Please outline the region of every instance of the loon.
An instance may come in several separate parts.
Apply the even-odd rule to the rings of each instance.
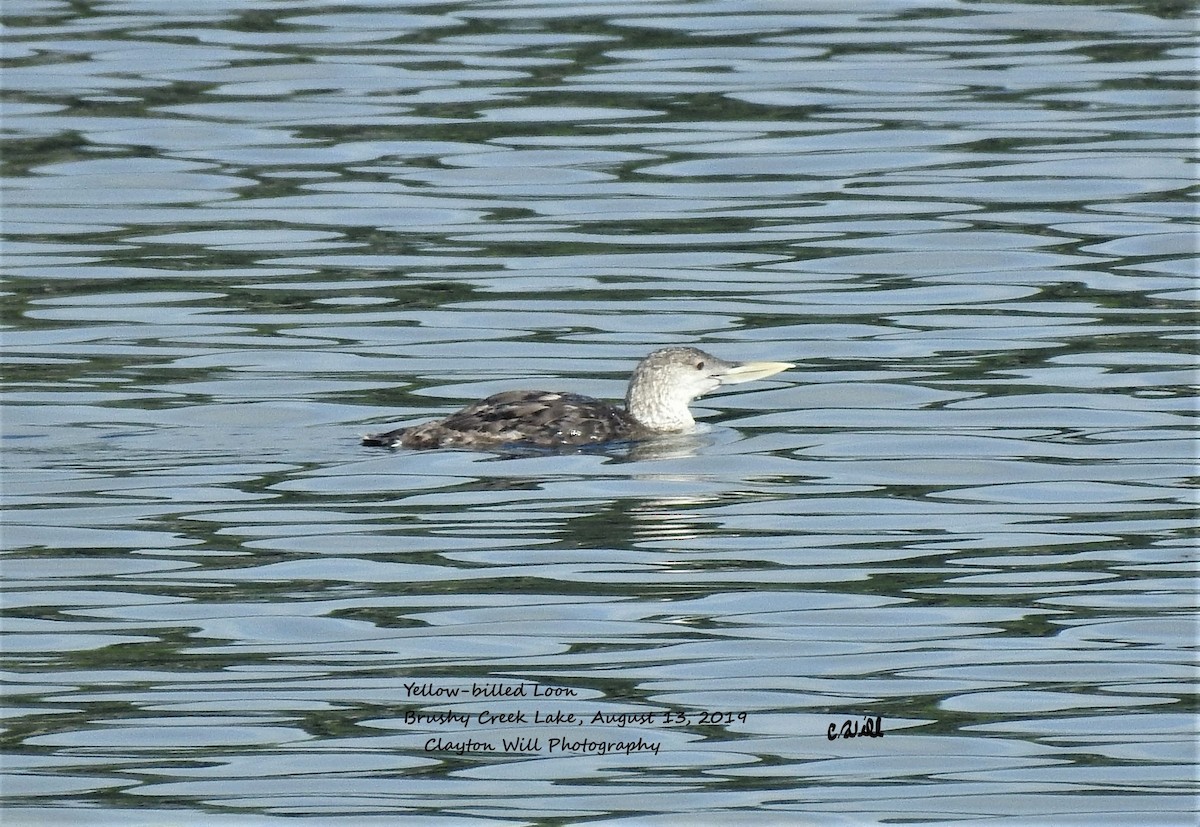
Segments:
[[[690,432],[697,426],[687,406],[694,399],[723,385],[742,383],[764,378],[795,366],[784,362],[727,362],[693,347],[672,347],[654,351],[637,364],[629,384],[623,408],[586,396],[572,393],[523,390],[501,392],[474,403],[445,418],[363,437],[363,445],[421,449],[444,448],[492,448],[511,444],[545,449],[562,449],[614,442],[637,441],[667,434]]]

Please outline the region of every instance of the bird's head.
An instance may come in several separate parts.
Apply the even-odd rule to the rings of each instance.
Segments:
[[[741,383],[763,378],[793,367],[792,363],[772,362],[728,362],[698,349],[689,347],[674,347],[653,351],[636,366],[626,397],[627,411],[644,425],[655,430],[668,431],[688,430],[695,424],[687,407],[691,401],[724,385]]]

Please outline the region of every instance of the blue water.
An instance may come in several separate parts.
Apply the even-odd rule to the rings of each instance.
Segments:
[[[20,0],[5,5],[3,439],[4,823],[18,825],[323,824],[1182,825],[1195,821],[1195,395],[1194,16],[1181,5],[918,2],[805,5],[687,0],[647,3],[258,4]],[[619,400],[633,364],[654,347],[694,343],[726,359],[796,361],[797,369],[699,400],[700,433],[618,454],[532,455],[364,450],[361,434],[428,418],[504,388],[540,386]]]

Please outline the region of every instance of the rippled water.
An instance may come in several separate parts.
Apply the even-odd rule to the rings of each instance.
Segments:
[[[15,824],[259,824],[304,817],[323,824],[855,824],[912,822],[1069,825],[1193,823],[1195,798],[1194,301],[1194,21],[1184,4],[885,2],[795,4],[744,2],[355,4],[19,0],[6,4],[4,393],[5,822]],[[632,363],[657,345],[697,343],[727,359],[797,360],[801,368],[700,402],[704,433],[625,454],[507,458],[466,452],[379,452],[358,446],[360,433],[437,414],[504,387],[539,386],[619,398]],[[848,720],[871,731],[829,740]]]

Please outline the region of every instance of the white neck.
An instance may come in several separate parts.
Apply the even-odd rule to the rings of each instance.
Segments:
[[[673,396],[670,388],[654,382],[639,381],[636,376],[629,388],[626,398],[626,411],[643,426],[655,431],[669,432],[688,431],[695,427],[695,422],[688,408],[690,398],[677,392]]]

